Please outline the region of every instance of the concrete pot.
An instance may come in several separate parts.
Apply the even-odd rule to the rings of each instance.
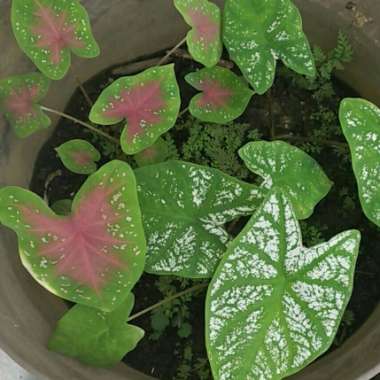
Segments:
[[[18,255],[16,238],[12,232],[0,227],[0,346],[25,368],[43,379],[58,380],[141,380],[150,378],[121,364],[111,370],[98,370],[84,366],[73,360],[48,351],[45,345],[56,322],[65,311],[64,303],[40,287],[26,272],[21,265]],[[102,55],[97,59],[89,61],[74,59],[71,73],[77,75],[83,82],[108,66],[172,46],[184,36],[186,27],[172,5],[172,0],[83,0],[91,15],[95,34],[102,48]],[[296,0],[304,18],[305,29],[311,41],[329,49],[334,45],[338,29],[344,30],[350,37],[355,49],[355,60],[343,74],[343,79],[368,99],[380,105],[380,2],[372,0],[355,0],[356,4],[342,0]],[[339,349],[310,366],[291,379],[316,380],[362,380],[369,379],[380,371],[380,308],[377,308],[362,328]],[[37,134],[26,140],[15,139],[4,119],[0,119],[0,184],[28,186],[37,152],[48,137],[49,132]],[[0,61],[0,77],[33,71],[34,67],[18,48],[12,35],[9,18],[11,0],[0,0],[0,45],[3,51]],[[75,87],[74,76],[69,74],[66,79],[53,84],[46,105],[62,110]]]

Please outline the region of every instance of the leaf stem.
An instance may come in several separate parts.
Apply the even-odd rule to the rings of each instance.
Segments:
[[[183,116],[189,111],[189,107],[187,107],[183,109],[178,115],[177,119],[182,117]]]
[[[207,287],[209,285],[207,284],[197,284],[197,285],[182,291],[164,299],[157,303],[141,311],[134,314],[128,318],[128,322],[148,313],[153,310],[157,309],[165,304],[190,293],[192,293]]]
[[[86,101],[90,108],[91,107],[94,105],[94,104],[89,95],[84,87],[84,86],[80,80],[78,76],[75,76],[75,79],[79,88],[83,95]]]
[[[186,42],[187,36],[185,36],[182,40],[169,51],[167,53],[158,63],[157,66],[160,66],[167,61],[170,56],[179,48]]]
[[[275,137],[277,138],[275,139],[281,139],[302,142],[311,142],[310,139],[305,138],[305,137],[290,135],[280,135]],[[329,140],[320,140],[316,141],[324,145],[332,147],[343,147],[347,148],[347,144],[348,143]]]
[[[119,145],[120,145],[120,141],[114,137],[102,131],[90,124],[85,122],[65,113],[49,108],[44,106],[40,106],[41,109],[45,111],[59,116],[67,119],[81,125],[82,126],[90,130]]]

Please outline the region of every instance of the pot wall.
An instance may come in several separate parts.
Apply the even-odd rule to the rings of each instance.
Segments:
[[[18,258],[16,236],[0,226],[0,346],[29,371],[49,380],[140,380],[149,379],[122,364],[111,370],[98,370],[84,366],[70,359],[48,351],[45,345],[56,322],[65,311],[64,303],[40,287],[24,270]],[[172,46],[184,36],[186,27],[172,5],[172,0],[87,0],[82,1],[89,11],[93,22],[94,33],[102,49],[100,58],[87,61],[74,58],[71,72],[84,81],[108,66]],[[344,80],[356,89],[365,97],[380,105],[380,3],[369,0],[357,0],[357,7],[343,0],[297,0],[297,4],[300,8],[304,18],[305,29],[311,41],[325,48],[334,47],[338,28],[344,30],[353,41],[355,54],[354,62],[344,71]],[[364,326],[338,350],[320,360],[292,378],[301,380],[367,380],[380,371],[380,308],[378,308]],[[0,185],[16,185],[28,187],[37,153],[48,137],[49,131],[37,134],[25,140],[19,140],[14,137],[4,119],[0,118]],[[33,71],[34,67],[18,48],[12,35],[9,22],[10,0],[0,0],[0,44],[4,52],[0,61],[0,78]],[[75,88],[74,75],[68,75],[65,79],[52,85],[46,105],[58,109],[62,109]]]

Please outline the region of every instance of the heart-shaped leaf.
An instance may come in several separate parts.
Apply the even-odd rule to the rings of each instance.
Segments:
[[[24,138],[40,130],[48,128],[51,123],[49,117],[45,115],[38,104],[46,95],[49,89],[50,81],[38,72],[24,75],[13,76],[0,81],[0,109],[4,114],[7,119],[12,126],[15,132],[18,137]]]
[[[174,0],[175,6],[184,18],[185,22],[193,28],[188,32],[186,41],[191,56],[197,61],[207,67],[215,66],[219,61],[222,55],[223,47],[221,36],[221,12],[218,6],[207,0]]]
[[[92,58],[99,55],[99,47],[92,34],[89,18],[85,9],[78,0],[12,0],[12,12],[11,17],[13,32],[21,49],[46,76],[54,80],[62,79],[69,69],[71,62],[71,51],[79,57]]]
[[[357,180],[361,204],[364,212],[370,220],[380,227],[380,109],[373,104],[363,99],[344,99],[341,104],[340,109],[340,120],[344,134],[349,144],[351,152],[353,169]]]
[[[300,149],[282,141],[267,142],[265,141],[258,141],[249,143],[239,150],[239,155],[244,161],[249,170],[250,170],[264,179],[261,186],[266,189],[271,189],[275,186],[281,187],[291,201],[298,219],[305,219],[311,216],[316,205],[320,200],[324,198],[331,189],[332,183],[317,162],[311,157]]]
[[[184,79],[191,85],[202,92],[202,94],[198,94],[191,100],[189,108],[191,114],[195,117],[205,122],[212,122],[220,124],[225,124],[237,118],[244,112],[254,92],[250,90],[245,82],[231,71],[225,68],[216,66],[212,68],[205,68],[196,72],[188,74]]]
[[[58,216],[52,212],[42,199],[30,191],[15,187],[5,187],[0,190],[0,222],[17,232],[21,259],[25,267],[40,284],[53,293],[67,300],[108,311],[118,306],[140,277],[144,268],[146,247],[134,175],[128,164],[120,161],[113,161],[106,164],[88,178],[74,198],[71,216]]]
[[[127,123],[121,137],[121,144],[123,151],[127,154],[135,154],[150,146],[164,133],[174,126],[179,112],[181,100],[174,70],[174,65],[170,64],[165,66],[150,68],[139,74],[118,79],[104,90],[94,105],[89,116],[92,122],[102,125],[112,125],[126,119]]]
[[[289,201],[283,192],[276,190],[271,193],[238,236],[229,246],[209,286],[206,303],[206,341],[208,354],[215,380],[230,380],[255,379],[278,380],[297,372],[325,352],[332,343],[352,291],[355,265],[359,247],[360,233],[354,230],[341,233],[327,242],[308,249],[302,246],[301,231]]]
[[[113,311],[109,313],[104,312],[85,306],[77,305],[70,309],[58,322],[57,327],[49,341],[49,349],[77,359],[86,364],[97,367],[110,367],[118,363],[129,352],[133,350],[144,335],[144,331],[140,328],[126,323],[134,304],[134,297],[131,292],[125,301]]]
[[[223,39],[231,57],[237,64],[246,78],[258,94],[263,94],[272,86],[274,79],[277,59],[281,59],[286,66],[300,74],[314,76],[316,72],[314,60],[308,41],[302,29],[302,20],[298,10],[291,0],[226,0],[225,4],[223,26]]]
[[[168,144],[163,138],[159,138],[154,144],[133,156],[139,167],[155,164],[165,161],[168,157],[169,153]]]
[[[138,185],[139,198],[148,245],[148,252],[145,270],[149,273],[175,275],[192,278],[204,278],[211,277],[224,251],[229,237],[224,228],[224,224],[243,215],[249,215],[261,202],[264,195],[257,187],[243,182],[227,175],[216,169],[178,161],[169,161],[156,165],[152,165],[138,169],[135,173]]]
[[[75,173],[80,174],[90,174],[96,171],[97,167],[95,162],[100,160],[101,156],[98,150],[90,143],[85,140],[78,139],[74,139],[67,142],[59,146],[56,150],[65,167],[69,170]]]

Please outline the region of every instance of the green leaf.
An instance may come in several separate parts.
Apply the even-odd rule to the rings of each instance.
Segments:
[[[347,98],[342,101],[339,116],[343,132],[349,144],[351,152],[353,168],[358,185],[359,194],[362,208],[366,216],[380,228],[380,109],[375,105],[363,99],[353,99]]]
[[[52,204],[51,208],[57,215],[64,216],[70,215],[72,206],[72,200],[70,199],[64,199],[62,200],[56,201],[56,202]]]
[[[85,58],[92,58],[100,55],[99,47],[92,34],[89,18],[85,9],[78,0],[12,0],[12,6],[11,19],[13,31],[19,46],[44,75],[54,80],[62,79],[70,68],[71,62],[71,51],[78,56]]]
[[[5,187],[0,190],[0,222],[15,231],[18,237],[19,251],[23,265],[40,284],[59,297],[105,311],[111,311],[119,305],[140,277],[144,268],[146,247],[134,175],[128,164],[120,161],[111,161],[89,177],[74,198],[71,216],[57,216],[40,197],[29,191],[18,187]]]
[[[156,164],[165,161],[170,153],[169,150],[168,143],[164,139],[160,137],[154,144],[133,156],[138,166],[141,167],[148,165]]]
[[[184,78],[190,85],[203,92],[192,98],[189,108],[191,114],[195,117],[205,122],[211,122],[219,124],[225,124],[239,117],[245,110],[254,92],[250,90],[245,82],[231,71],[225,68],[214,66],[216,67],[202,69],[196,72],[190,73]]]
[[[38,131],[48,128],[52,122],[42,111],[39,103],[46,95],[49,89],[50,81],[39,73],[31,73],[23,75],[9,77],[0,81],[0,111],[2,111],[14,130],[17,136],[21,138],[25,138]]]
[[[160,67],[154,67],[134,76],[122,77],[114,82],[103,91],[92,108],[89,117],[92,122],[102,125],[112,125],[126,119],[127,123],[121,135],[121,144],[123,151],[127,154],[135,154],[149,147],[157,140],[159,136],[166,132],[174,126],[179,112],[181,100],[174,70],[174,64]]]
[[[194,59],[207,67],[215,66],[219,61],[222,55],[223,47],[221,36],[221,11],[217,5],[207,0],[174,0],[174,5],[183,17],[186,23],[193,28],[188,32],[186,40],[189,52]]]
[[[303,247],[300,228],[289,201],[282,191],[273,190],[239,235],[229,246],[209,286],[206,302],[206,345],[215,380],[230,380],[253,379],[278,380],[297,372],[325,352],[332,343],[352,291],[355,265],[359,249],[360,233],[354,230],[343,232],[329,241],[310,248]]]
[[[116,365],[129,352],[133,350],[144,335],[144,331],[140,328],[126,323],[134,304],[134,295],[129,293],[127,299],[113,311],[109,313],[104,312],[85,306],[77,305],[72,308],[60,319],[48,345],[49,349],[77,359],[86,364],[97,367],[110,367]]]
[[[282,141],[266,142],[267,141],[250,142],[239,150],[239,155],[244,161],[249,170],[250,170],[264,179],[261,186],[266,189],[271,189],[275,186],[281,187],[292,202],[296,214],[298,219],[305,219],[311,216],[317,203],[327,195],[331,188],[332,184],[319,165],[314,159],[300,149]]]
[[[226,0],[225,4],[223,26],[223,39],[231,57],[237,64],[246,78],[258,94],[264,94],[272,85],[274,80],[276,67],[276,60],[280,58],[286,66],[300,74],[311,76],[315,76],[316,70],[312,53],[307,38],[303,32],[301,15],[295,5],[289,0]]]
[[[169,161],[164,163],[140,168],[135,172],[138,185],[139,199],[143,216],[143,221],[148,243],[148,252],[145,270],[149,273],[174,275],[191,278],[206,278],[211,277],[224,251],[229,238],[224,228],[225,223],[244,215],[249,215],[259,205],[263,198],[262,191],[253,185],[245,183],[227,175],[216,169],[178,161]]]
[[[80,174],[90,174],[96,171],[97,167],[95,162],[100,160],[101,156],[98,150],[90,143],[85,140],[78,139],[74,139],[66,142],[58,147],[56,150],[65,167],[69,170],[75,173]]]

